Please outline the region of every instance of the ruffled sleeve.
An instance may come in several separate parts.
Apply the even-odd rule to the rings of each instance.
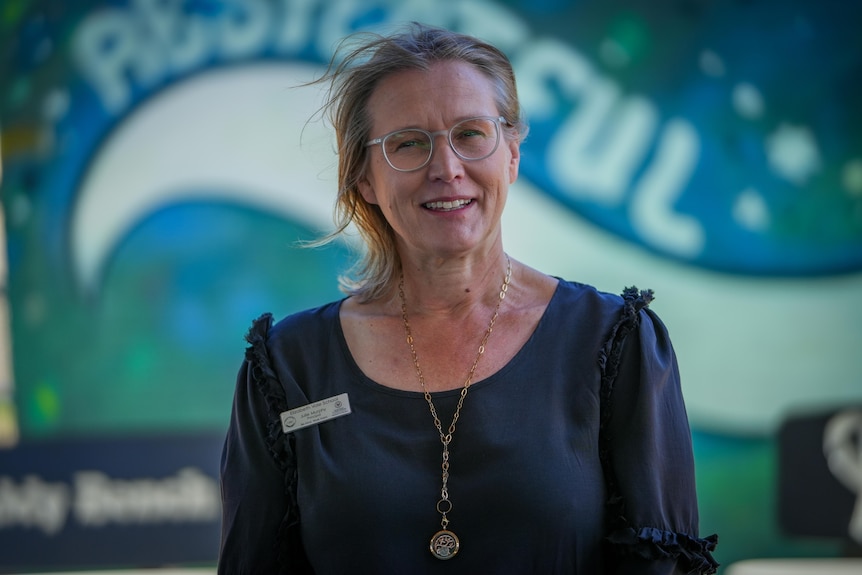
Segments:
[[[698,518],[691,436],[681,390],[677,361],[665,327],[648,307],[653,292],[629,288],[623,293],[624,307],[600,354],[602,408],[600,428],[600,453],[608,487],[607,514],[610,534],[606,537],[609,573],[620,574],[637,573],[641,575],[714,574],[718,565],[712,555],[717,542],[717,536],[698,537]]]
[[[250,344],[238,375],[231,417],[221,459],[222,529],[218,568],[218,574],[238,575],[266,573],[276,574],[285,573],[296,574],[313,573],[303,551],[299,526],[299,512],[296,500],[296,462],[292,437],[282,433],[279,414],[288,408],[283,389],[271,365],[266,344],[267,334],[272,322],[272,316],[266,313],[254,322],[246,338]]]

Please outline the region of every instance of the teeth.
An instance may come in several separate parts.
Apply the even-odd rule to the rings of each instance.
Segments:
[[[460,208],[469,204],[472,200],[457,200],[455,201],[446,201],[428,202],[423,206],[430,209],[443,210],[451,210]]]

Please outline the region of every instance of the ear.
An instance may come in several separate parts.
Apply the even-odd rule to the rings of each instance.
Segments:
[[[358,188],[360,194],[367,203],[372,204],[378,204],[374,187],[369,181],[367,177],[363,177],[357,184]]]
[[[509,183],[511,184],[515,182],[519,174],[520,152],[520,141],[517,139],[507,141],[510,151],[510,159],[508,167],[509,177]]]

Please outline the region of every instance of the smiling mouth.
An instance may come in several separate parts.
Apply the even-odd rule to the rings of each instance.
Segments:
[[[464,199],[465,200],[445,201],[440,201],[430,202],[423,204],[423,207],[431,210],[444,211],[450,211],[462,208],[472,203],[472,200]]]

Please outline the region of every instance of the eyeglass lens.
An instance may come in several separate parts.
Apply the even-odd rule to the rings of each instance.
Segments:
[[[449,141],[454,151],[464,160],[478,160],[489,156],[496,148],[498,136],[498,127],[494,120],[483,118],[464,120],[449,129]],[[411,129],[396,132],[389,135],[382,142],[385,155],[392,167],[399,170],[408,170],[421,168],[429,159],[433,148],[433,135],[424,131]]]

